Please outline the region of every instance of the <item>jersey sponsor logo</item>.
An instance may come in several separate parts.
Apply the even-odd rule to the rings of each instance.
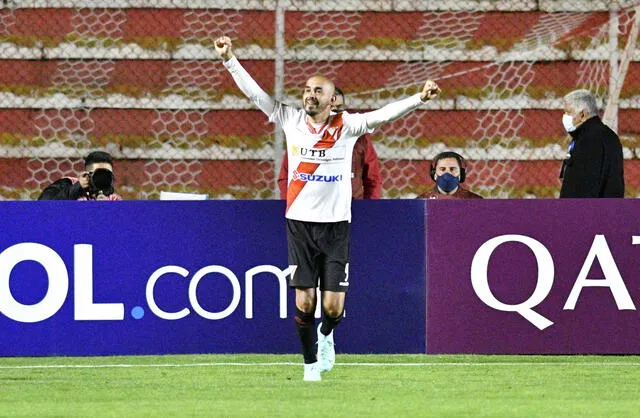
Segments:
[[[330,183],[341,182],[343,179],[343,175],[321,175],[313,174],[301,173],[294,169],[292,180],[295,181],[299,180],[303,182],[323,182]]]
[[[297,146],[292,146],[291,153],[293,157],[300,157],[302,162],[312,162],[327,163],[345,161],[345,147],[319,148],[308,148]]]

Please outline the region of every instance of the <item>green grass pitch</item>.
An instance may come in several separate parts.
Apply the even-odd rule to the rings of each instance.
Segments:
[[[301,356],[295,355],[211,355],[88,357],[0,358],[0,416],[157,417],[209,416],[216,417],[296,417],[315,416],[340,417],[384,416],[397,418],[414,416],[467,417],[495,416],[506,417],[623,417],[640,416],[640,356],[504,356],[464,355],[339,355],[334,370],[323,374],[322,382],[302,382]]]

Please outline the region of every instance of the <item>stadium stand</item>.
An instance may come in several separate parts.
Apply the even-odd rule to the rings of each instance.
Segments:
[[[640,1],[480,0],[397,1],[287,2],[238,0],[230,10],[223,1],[113,0],[106,9],[103,2],[88,0],[5,2],[0,10],[0,199],[34,199],[44,184],[74,171],[73,163],[90,149],[104,148],[118,160],[118,188],[127,199],[158,199],[161,191],[208,194],[213,199],[274,198],[283,138],[236,88],[215,57],[212,40],[223,32],[234,40],[238,57],[266,90],[289,103],[297,103],[304,79],[319,72],[330,76],[348,95],[347,101],[359,112],[378,107],[392,98],[417,92],[416,80],[436,79],[445,91],[441,99],[373,134],[373,139],[382,163],[383,197],[415,197],[431,186],[427,178],[430,158],[447,148],[468,156],[471,175],[467,185],[486,197],[556,197],[559,190],[558,171],[568,143],[561,124],[563,94],[576,88],[589,88],[598,95],[603,109],[612,104],[611,122],[623,139],[628,198],[640,195],[640,164],[637,160],[640,110],[640,55],[629,41]],[[623,83],[619,97],[608,97],[619,80]]]

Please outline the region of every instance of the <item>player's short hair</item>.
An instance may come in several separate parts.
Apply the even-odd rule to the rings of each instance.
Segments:
[[[342,90],[339,87],[335,87],[334,90],[334,94],[337,96],[341,96],[343,99],[344,101],[344,94]]]
[[[85,167],[97,163],[108,163],[113,165],[113,160],[112,156],[108,153],[103,151],[93,151],[87,155],[84,159],[84,163]]]
[[[564,100],[572,107],[577,111],[586,110],[589,116],[594,116],[598,115],[598,109],[596,99],[590,91],[583,89],[575,90],[571,92],[564,96]]]

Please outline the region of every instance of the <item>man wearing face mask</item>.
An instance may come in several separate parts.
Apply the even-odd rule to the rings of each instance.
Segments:
[[[94,151],[87,155],[84,160],[84,171],[76,177],[65,177],[58,180],[45,188],[37,200],[122,200],[121,196],[115,193],[113,186],[114,177],[113,172],[113,160],[109,153],[101,151]]]
[[[431,178],[436,182],[436,186],[432,189],[422,194],[417,198],[437,199],[482,199],[482,196],[479,195],[463,188],[460,184],[464,182],[466,175],[466,170],[463,157],[455,152],[445,151],[435,156],[431,163],[430,174]]]
[[[624,198],[624,179],[622,146],[616,133],[603,123],[599,117],[595,98],[588,90],[576,90],[571,92],[564,97],[564,114],[562,120],[563,125],[571,137],[567,157],[563,162],[560,175],[562,182],[560,198]]]

